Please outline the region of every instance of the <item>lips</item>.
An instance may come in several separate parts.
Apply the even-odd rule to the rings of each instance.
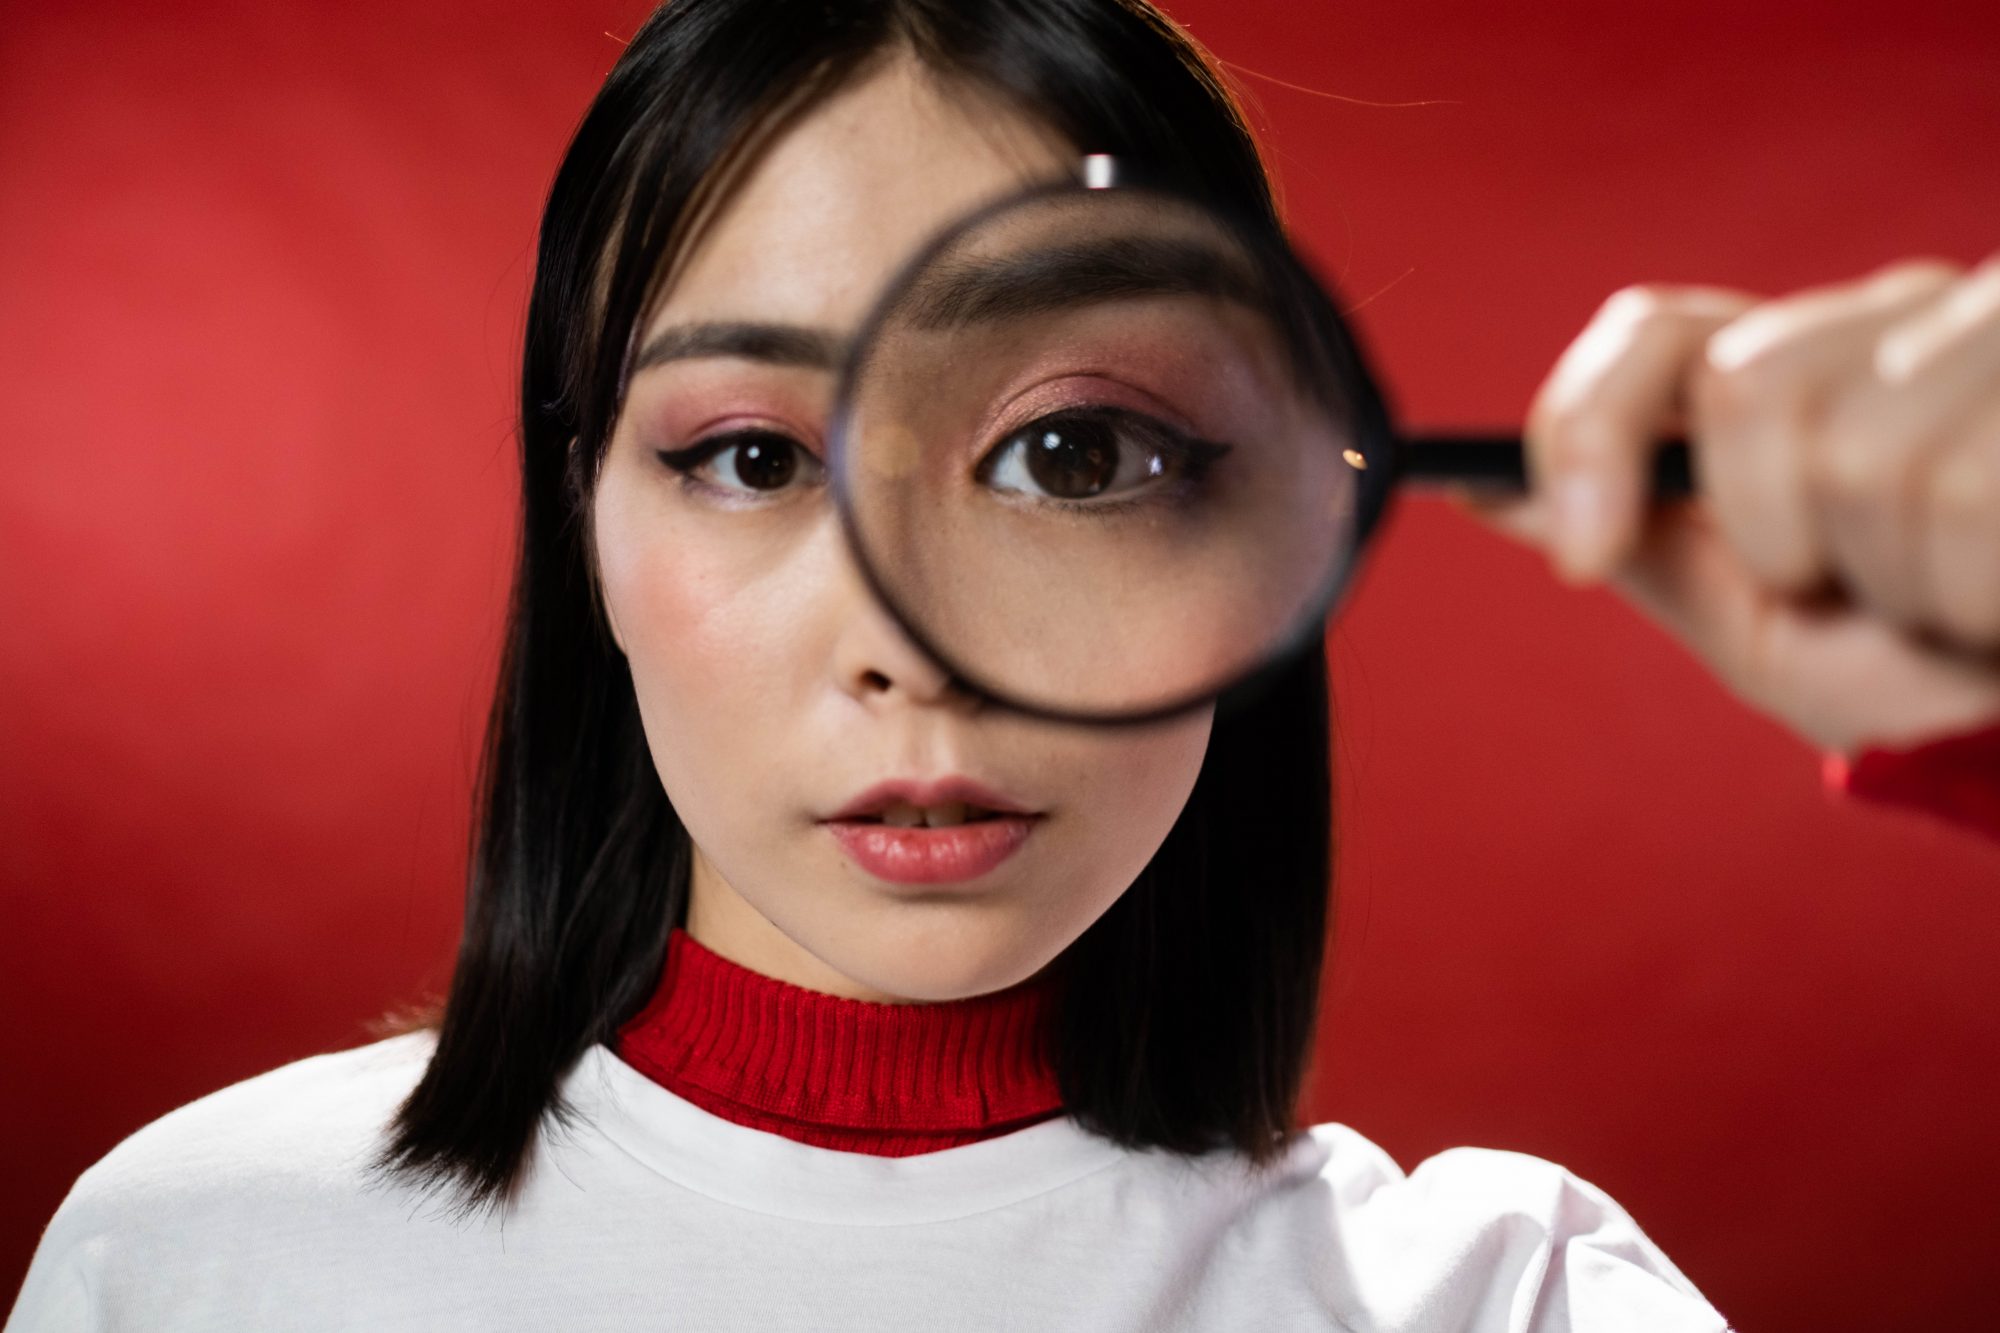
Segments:
[[[900,805],[932,810],[956,804],[969,807],[965,814],[1033,815],[1037,813],[1018,800],[972,779],[957,775],[948,775],[937,780],[891,779],[868,788],[828,817],[829,821],[860,820],[880,820],[883,815]]]
[[[1028,838],[1043,816],[1017,799],[965,776],[951,775],[936,780],[892,779],[866,789],[822,823],[857,865],[876,878],[894,883],[940,885],[978,880],[1012,856]]]
[[[985,820],[946,827],[899,827],[860,819],[828,821],[824,825],[858,866],[880,880],[908,884],[958,884],[979,879],[1015,854],[1040,822],[1040,816],[1002,815]]]

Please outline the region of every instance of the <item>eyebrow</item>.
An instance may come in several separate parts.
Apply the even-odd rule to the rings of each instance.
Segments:
[[[652,337],[632,364],[631,375],[674,360],[733,357],[779,365],[796,366],[833,371],[841,362],[847,339],[830,330],[795,324],[739,322],[701,322],[671,326]]]
[[[980,322],[999,321],[1129,297],[1157,295],[1201,295],[1219,297],[1260,309],[1266,303],[1254,275],[1213,245],[1164,237],[1121,237],[1095,242],[1058,245],[1003,259],[962,261],[925,276],[905,297],[906,316],[917,328],[942,330]]]
[[[1010,319],[1123,298],[1152,295],[1210,295],[1257,307],[1262,302],[1256,281],[1212,246],[1160,237],[1124,237],[1091,243],[1053,246],[1002,260],[964,261],[927,275],[902,298],[908,316],[920,329],[939,330]],[[735,358],[835,372],[848,351],[849,339],[829,329],[791,324],[742,321],[708,321],[669,326],[647,341],[628,372],[632,375],[678,359]]]

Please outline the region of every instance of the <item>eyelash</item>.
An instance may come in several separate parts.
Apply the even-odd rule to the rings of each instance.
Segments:
[[[1113,406],[1060,408],[1006,434],[975,466],[980,481],[988,481],[1002,452],[1030,427],[1063,422],[1089,422],[1124,426],[1147,438],[1183,472],[1171,489],[1171,495],[1191,494],[1201,491],[1208,466],[1231,447],[1198,439],[1145,414]],[[759,444],[780,444],[794,455],[794,468],[803,460],[809,485],[824,482],[824,466],[812,451],[780,430],[768,427],[743,427],[703,439],[679,449],[654,451],[662,463],[674,471],[682,488],[732,506],[753,507],[773,503],[794,487],[789,474],[783,487],[763,488],[720,485],[697,476],[698,471],[728,450]],[[1037,503],[1099,518],[1159,503],[1167,495],[1143,494],[1118,499],[1072,502],[1045,500]]]
[[[1007,432],[980,460],[974,472],[979,480],[988,484],[1008,454],[1031,433],[1080,426],[1117,429],[1177,470],[1166,484],[1107,499],[1068,500],[1059,498],[1025,497],[1023,502],[1088,518],[1125,514],[1170,502],[1184,503],[1201,495],[1208,484],[1209,469],[1234,446],[1200,438],[1153,415],[1118,406],[1087,404],[1050,410]]]
[[[781,487],[760,489],[715,484],[696,475],[697,471],[728,449],[763,443],[780,443],[790,450],[813,471],[819,473],[813,480],[823,479],[823,467],[810,449],[782,432],[768,427],[750,427],[725,432],[676,450],[657,450],[656,455],[662,463],[677,473],[681,485],[690,490],[721,497],[730,502],[752,505],[767,503],[793,488],[790,484]]]

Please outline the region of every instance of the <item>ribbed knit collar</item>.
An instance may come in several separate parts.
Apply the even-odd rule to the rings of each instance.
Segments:
[[[1048,1048],[1046,1023],[1054,1000],[1053,977],[1026,982],[1003,991],[944,1002],[888,1004],[837,997],[774,979],[711,952],[677,926],[671,931],[661,980],[645,1008],[620,1029],[615,1053],[636,1070],[712,1114],[813,1145],[885,1156],[905,1156],[954,1147],[1020,1129],[1060,1113],[1061,1103]]]

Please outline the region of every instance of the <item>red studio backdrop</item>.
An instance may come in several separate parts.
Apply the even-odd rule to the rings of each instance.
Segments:
[[[0,1112],[0,1286],[11,1296],[42,1225],[78,1172],[140,1124],[200,1094],[292,1059],[369,1040],[366,1019],[445,983],[458,919],[471,772],[498,644],[513,520],[512,380],[538,207],[569,130],[645,8],[632,3],[38,4],[12,0],[0,28],[0,357],[6,432],[0,499],[0,1057],[8,1092]],[[1745,709],[1611,593],[1563,588],[1540,560],[1428,500],[1402,507],[1332,636],[1340,771],[1340,918],[1307,1114],[1352,1123],[1408,1164],[1455,1143],[1520,1149],[1558,1160],[1615,1196],[1745,1331],[1992,1328],[1991,1261],[2000,1240],[2000,850],[1916,817],[1829,800],[1805,744]],[[1407,419],[1430,426],[1517,423],[1543,373],[1608,293],[1635,280],[1716,282],[1776,294],[1924,254],[1972,263],[2000,246],[2000,7],[1965,4],[1183,0],[1171,10],[1232,67],[1268,143],[1300,241],[1347,299]]]

